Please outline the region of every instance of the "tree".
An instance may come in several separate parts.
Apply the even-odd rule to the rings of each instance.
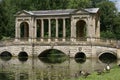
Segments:
[[[96,7],[98,3],[105,1],[109,1],[107,0],[91,0],[91,5],[92,7]]]
[[[101,14],[100,18],[101,22],[100,20],[101,24],[101,31],[105,32],[107,32],[105,31],[110,32],[114,34],[114,30],[113,32],[114,28],[115,22],[114,22],[116,18],[117,9],[116,8],[114,3],[110,1],[106,0],[107,1],[103,1],[97,4],[97,7],[100,7],[100,14]],[[110,35],[111,35],[111,34],[110,33]],[[114,36],[113,35],[113,37],[114,37]]]
[[[69,3],[68,8],[83,8],[90,7],[91,3],[91,1],[89,0],[70,0]]]
[[[120,14],[118,14],[117,10],[114,3],[108,0],[2,0],[0,3],[0,39],[3,36],[10,37],[8,36],[13,37],[14,37],[15,33],[14,31],[15,27],[15,19],[14,14],[17,14],[15,13],[21,10],[42,10],[59,9],[65,9],[70,8],[70,9],[72,8],[77,9],[81,8],[98,7],[100,8],[100,12],[101,26],[102,36],[106,37],[108,37],[103,35],[107,35],[105,34],[110,35],[116,36],[116,38],[120,38],[119,33],[120,35],[120,30],[119,30],[120,25],[119,21],[120,23]],[[68,31],[65,32],[70,32],[67,28]],[[111,34],[108,34],[109,31]],[[112,37],[112,36],[109,36],[111,37]]]

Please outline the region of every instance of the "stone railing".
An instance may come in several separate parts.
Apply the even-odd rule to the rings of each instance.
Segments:
[[[110,39],[96,38],[90,38],[86,37],[88,38],[72,38],[74,39],[72,42],[71,38],[49,38],[51,39],[45,38],[40,38],[34,39],[30,38],[32,39],[25,38],[19,39],[16,41],[16,39],[12,38],[14,39],[11,39],[1,40],[0,43],[1,48],[2,46],[13,45],[18,45],[16,44],[23,45],[23,44],[26,45],[30,45],[34,43],[34,44],[38,44],[45,45],[43,44],[47,45],[45,44],[50,45],[52,43],[53,44],[62,45],[60,46],[65,45],[84,45],[99,46],[105,46],[106,48],[106,46],[110,47],[108,46],[113,47],[120,47],[120,41],[118,40]]]

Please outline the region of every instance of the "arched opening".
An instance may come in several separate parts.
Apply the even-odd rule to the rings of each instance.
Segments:
[[[49,49],[44,51],[40,54],[38,55],[40,56],[38,56],[41,61],[48,63],[60,63],[66,60],[66,55],[61,51],[54,49]]]
[[[63,19],[58,19],[58,37],[61,38],[63,37]]]
[[[81,52],[77,52],[79,53],[76,53],[75,57],[75,61],[78,63],[84,63],[86,61],[86,57],[85,53]]]
[[[56,36],[56,20],[55,19],[51,19],[51,37],[54,39]]]
[[[49,30],[49,23],[48,19],[44,19],[43,22],[44,20],[44,38],[48,38],[49,32],[48,28]]]
[[[5,51],[1,53],[0,56],[1,59],[7,61],[11,59],[12,58],[12,54],[10,52],[6,51]]]
[[[76,38],[80,40],[85,40],[86,34],[86,22],[83,20],[79,20],[76,24]]]
[[[41,36],[41,20],[39,18],[37,21],[37,38],[40,38]]]
[[[28,38],[29,36],[29,24],[26,22],[22,22],[20,25],[20,34],[21,38]]]
[[[99,60],[103,62],[104,63],[108,63],[108,64],[116,61],[117,60],[117,56],[109,52],[106,52],[104,53],[99,56]]]
[[[27,61],[28,57],[28,54],[25,52],[20,52],[18,56],[18,59],[21,61]]]

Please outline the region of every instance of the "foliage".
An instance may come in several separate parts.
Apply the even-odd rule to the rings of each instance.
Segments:
[[[110,72],[106,72],[101,74],[102,75],[98,75],[96,74],[98,73],[94,72],[86,78],[80,76],[78,79],[68,79],[71,80],[120,80],[120,79],[119,75],[120,77],[119,71],[119,67],[118,66],[114,66],[116,67],[112,68]]]
[[[114,3],[108,0],[4,0],[0,1],[0,39],[2,39],[4,37],[14,37],[15,33],[15,16],[14,18],[15,13],[16,13],[21,10],[42,10],[57,9],[61,9],[74,8],[78,9],[81,8],[98,7],[100,8],[100,12],[101,16],[100,14],[101,24],[101,32],[102,32],[101,36],[105,38],[111,38],[120,39],[120,14],[117,10]],[[66,31],[67,33],[68,35],[70,32],[70,30]],[[110,31],[110,35],[109,33]]]
[[[100,75],[96,75],[98,74],[95,72],[90,75],[85,79],[80,77],[78,80],[119,80],[119,75],[120,77],[119,71],[119,67],[115,67],[112,69],[111,70],[108,74],[108,72],[106,72]]]

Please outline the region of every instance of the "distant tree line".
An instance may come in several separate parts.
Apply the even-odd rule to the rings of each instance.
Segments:
[[[15,16],[14,16],[18,11],[23,10],[29,10],[27,11],[36,10],[42,10],[59,9],[70,9],[74,8],[75,9],[84,8],[99,7],[100,9],[101,30],[101,37],[103,38],[107,38],[120,39],[120,13],[118,12],[116,6],[115,8],[115,3],[108,0],[1,0],[0,3],[0,39],[4,39],[2,38],[7,37],[13,38],[15,34]]]

